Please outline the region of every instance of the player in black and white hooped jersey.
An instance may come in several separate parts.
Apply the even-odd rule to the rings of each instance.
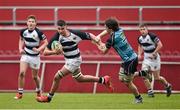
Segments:
[[[138,47],[138,58],[141,59],[141,56],[144,51],[144,59],[142,65],[142,70],[145,70],[143,71],[153,75],[155,80],[159,81],[163,84],[165,85],[166,92],[168,98],[171,94],[171,89],[172,89],[171,85],[164,77],[160,75],[161,63],[159,52],[162,47],[163,47],[162,43],[158,37],[153,33],[148,32],[148,29],[146,25],[145,24],[141,24],[139,28],[141,35],[138,39],[139,46]],[[150,97],[154,97],[154,94],[153,89],[150,82],[152,82],[147,79],[148,78],[144,78],[144,81],[146,86],[148,90],[148,96]]]
[[[81,72],[80,66],[82,62],[82,57],[81,59],[80,51],[78,47],[78,43],[83,40],[91,40],[95,42],[94,38],[97,37],[90,33],[67,29],[67,26],[65,21],[63,20],[58,20],[57,25],[57,32],[56,33],[49,42],[48,46],[47,47],[44,52],[45,55],[51,55],[63,53],[65,60],[65,65],[55,74],[52,86],[50,91],[48,95],[46,96],[42,96],[37,98],[37,101],[42,102],[50,102],[53,96],[59,85],[59,81],[64,77],[70,74],[71,74],[73,78],[74,78],[79,82],[98,82],[103,84],[111,90],[113,89],[110,83],[110,77],[106,75],[107,76],[102,77],[98,77],[89,75],[83,75]],[[53,41],[59,41],[62,46],[62,50],[64,51],[56,50],[52,50],[51,47]]]
[[[32,70],[32,76],[35,82],[36,86],[37,97],[38,96],[40,96],[41,92],[39,82],[40,84],[40,80],[38,74],[38,73],[40,66],[40,52],[47,46],[48,42],[45,35],[44,36],[43,32],[36,27],[37,23],[36,22],[36,17],[33,15],[31,15],[27,17],[27,28],[23,29],[20,31],[19,46],[19,51],[22,56],[21,55],[20,64],[20,70],[18,78],[18,92],[14,98],[17,99],[21,99],[23,95],[23,89],[24,85],[25,75],[26,72],[28,67],[30,67]],[[42,43],[41,45],[39,44]]]

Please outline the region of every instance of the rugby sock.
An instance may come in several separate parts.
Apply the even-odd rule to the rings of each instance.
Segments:
[[[18,88],[18,92],[19,94],[23,94],[23,88]]]
[[[47,95],[50,100],[54,95],[54,93],[50,93]]]
[[[140,99],[141,97],[141,95],[139,95],[134,97],[137,99]]]
[[[152,89],[148,89],[148,93],[153,93],[153,90]]]
[[[105,81],[103,77],[100,77],[98,82],[104,84]]]
[[[139,72],[139,76],[146,76],[147,75],[146,71],[142,70],[140,71]]]
[[[40,94],[38,93],[42,93],[41,92],[40,88],[36,88],[35,92],[36,90],[36,93]]]

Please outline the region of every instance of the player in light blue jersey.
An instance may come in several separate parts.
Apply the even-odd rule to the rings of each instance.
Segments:
[[[128,42],[126,37],[124,34],[123,30],[119,27],[118,22],[115,18],[110,18],[106,20],[105,23],[106,30],[105,30],[99,34],[96,38],[96,42],[100,43],[99,44],[98,47],[103,53],[107,53],[108,50],[112,47],[113,47],[122,59],[123,63],[122,62],[121,68],[119,74],[119,78],[131,91],[134,94],[135,98],[135,103],[142,103],[142,98],[136,86],[133,82],[133,79],[136,75],[140,73],[140,76],[145,76],[148,74],[143,74],[146,72],[136,72],[137,70],[138,60],[137,55],[131,46]],[[108,39],[106,43],[102,43],[101,40],[101,38],[107,34],[109,33],[111,35],[109,39]],[[135,75],[135,71],[137,74]]]

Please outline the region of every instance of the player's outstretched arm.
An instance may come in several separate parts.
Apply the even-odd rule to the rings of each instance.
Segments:
[[[99,42],[102,40],[98,39],[97,38],[94,34],[90,33],[89,32],[92,42],[93,43],[97,45],[99,45]]]
[[[99,35],[98,33],[97,38],[101,39],[102,38],[106,35],[108,34],[107,30],[102,31]]]
[[[106,54],[107,53],[109,49],[106,47],[105,43],[101,42],[100,41],[99,45],[97,45],[99,50],[102,51],[103,54]]]

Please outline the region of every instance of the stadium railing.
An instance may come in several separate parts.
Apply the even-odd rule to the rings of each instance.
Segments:
[[[71,24],[93,24],[98,26],[103,23],[104,20],[109,17],[114,16],[112,17],[117,17],[120,21],[121,24],[138,24],[143,22],[148,24],[180,24],[180,17],[175,15],[179,15],[180,6],[58,6],[25,6],[27,7],[21,6],[0,6],[0,23],[1,25],[6,24],[10,24],[14,26],[18,25],[16,24],[21,24],[26,22],[25,20],[28,14],[33,14],[37,15],[39,24],[45,24],[56,25],[56,21],[60,18],[68,19],[66,21]]]

